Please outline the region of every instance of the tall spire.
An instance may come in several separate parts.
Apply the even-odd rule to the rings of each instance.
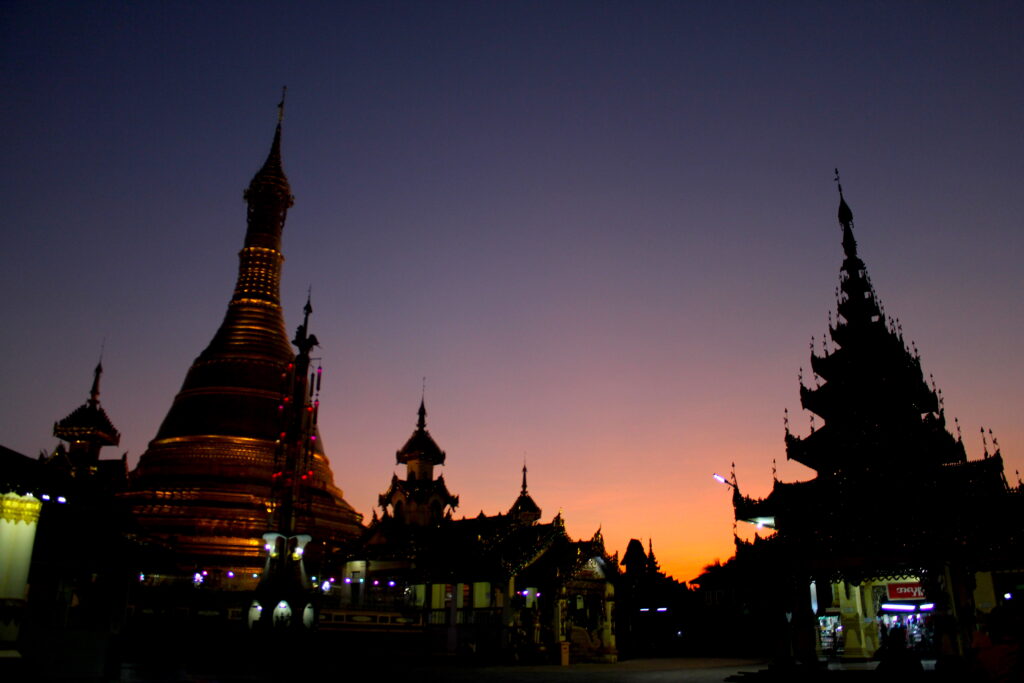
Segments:
[[[421,403],[418,412],[417,430],[424,431],[426,427],[426,416],[427,412],[425,406],[425,398],[421,398]]]
[[[853,236],[853,213],[845,202],[837,169],[835,177],[840,196],[838,218],[843,230],[844,257],[840,270],[838,316],[828,332],[834,346],[820,355],[812,348],[811,363],[816,386],[800,386],[801,406],[811,413],[811,435],[802,438],[786,433],[787,456],[821,473],[838,473],[858,467],[867,458],[893,466],[956,462],[963,458],[963,450],[945,430],[937,390],[924,381],[918,353],[905,345],[899,324],[888,324]],[[819,430],[814,428],[815,415],[826,422]]]
[[[522,471],[522,486],[521,493],[526,496],[528,492],[527,489],[527,467],[524,460]]]
[[[277,438],[275,413],[277,400],[269,397],[280,389],[280,367],[293,361],[294,355],[285,327],[280,301],[280,281],[282,264],[281,237],[288,209],[293,201],[287,179],[281,167],[281,124],[279,119],[267,160],[255,175],[245,193],[247,204],[247,231],[239,259],[237,280],[225,317],[210,343],[194,362],[174,403],[157,434],[157,440],[198,435],[215,434],[271,439]]]
[[[279,472],[278,441],[296,439],[286,418],[300,402],[292,390],[296,372],[318,341],[308,331],[311,302],[307,299],[304,319],[296,335],[300,358],[296,358],[285,327],[280,295],[282,230],[293,199],[281,162],[283,101],[282,97],[270,151],[245,191],[247,229],[239,258],[237,280],[223,320],[212,340],[194,361],[164,421],[133,474],[132,490],[127,493],[134,515],[146,532],[173,542],[183,562],[259,562],[259,546],[253,543],[266,529],[268,515],[274,507],[274,474]],[[342,491],[337,488],[319,436],[315,431],[316,405],[307,406],[311,378],[301,401],[314,423],[308,438],[304,476],[311,508],[294,510],[295,531],[332,543],[358,535],[360,516],[344,501]]]

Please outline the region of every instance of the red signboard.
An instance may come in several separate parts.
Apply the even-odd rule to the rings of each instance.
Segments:
[[[893,600],[919,600],[925,598],[923,587],[917,582],[911,583],[894,583],[888,584],[888,599]]]

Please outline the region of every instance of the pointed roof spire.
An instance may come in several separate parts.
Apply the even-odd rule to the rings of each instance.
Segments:
[[[834,180],[837,185],[840,197],[840,201],[837,214],[839,222],[843,230],[843,246],[845,254],[851,258],[856,256],[856,242],[853,236],[852,228],[853,226],[853,216],[852,211],[845,201],[841,184],[838,168],[836,167]]]
[[[524,463],[522,469],[522,486],[521,493],[526,496],[527,492],[527,467],[524,458]]]
[[[100,379],[103,371],[102,360],[100,360],[94,370],[94,377],[91,389],[90,390],[90,397],[87,403],[88,407],[95,408],[99,405],[100,385]]]
[[[425,402],[422,398],[418,411],[418,417],[416,429],[404,445],[396,454],[396,464],[407,464],[410,460],[425,459],[436,465],[444,464],[445,454],[438,446],[426,429],[426,413]]]
[[[282,91],[282,98],[278,105],[278,119],[270,151],[263,165],[254,176],[244,194],[246,201],[251,202],[261,196],[268,196],[284,202],[289,209],[294,203],[294,198],[291,194],[290,186],[284,172],[281,157],[281,136],[286,87]]]

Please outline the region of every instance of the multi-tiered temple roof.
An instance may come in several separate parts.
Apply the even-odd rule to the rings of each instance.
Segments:
[[[789,561],[837,573],[886,574],[924,570],[938,562],[961,559],[983,565],[1012,563],[1010,556],[1020,554],[1021,528],[1010,521],[1021,510],[1021,491],[1007,486],[998,449],[979,460],[968,460],[961,438],[948,432],[940,392],[925,380],[916,346],[906,344],[899,322],[886,316],[857,250],[852,212],[840,189],[839,220],[844,251],[835,323],[828,326],[832,344],[810,356],[815,386],[800,385],[801,407],[824,420],[824,425],[801,437],[786,431],[787,457],[815,470],[816,476],[808,481],[788,483],[776,481],[770,495],[763,499],[747,497],[734,487],[735,518],[778,530],[771,543],[787,548]]]
[[[449,493],[443,475],[434,479],[432,467],[444,464],[446,457],[426,428],[426,413],[425,402],[421,400],[416,428],[404,445],[396,453],[396,464],[406,465],[406,479],[394,475],[387,491],[379,496],[379,503],[384,510],[385,514],[401,522],[420,526],[435,525],[450,515],[458,505],[458,496]]]

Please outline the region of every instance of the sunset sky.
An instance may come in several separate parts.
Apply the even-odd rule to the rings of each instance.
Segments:
[[[809,479],[813,472],[784,458],[783,409],[798,433],[808,432],[808,414],[800,410],[797,375],[826,329],[842,256],[832,169],[839,166],[860,249],[887,313],[898,317],[945,397],[947,417],[959,417],[970,457],[982,457],[981,426],[994,430],[1012,483],[1024,465],[1024,233],[1021,216],[1024,172],[1024,5],[1011,2],[961,3],[545,2],[158,3],[6,2],[0,9],[2,302],[0,444],[32,456],[57,444],[51,425],[84,401],[103,347],[102,404],[122,435],[121,448],[133,466],[156,431],[195,356],[210,342],[231,296],[245,229],[243,190],[269,151],[282,84],[288,86],[282,157],[296,199],[285,226],[282,299],[290,333],[296,327],[310,286],[324,372],[320,427],[338,486],[368,520],[395,467],[394,454],[414,428],[424,375],[429,429],[448,457],[443,473],[465,516],[505,511],[517,497],[523,461],[545,522],[562,510],[570,535],[587,538],[602,527],[608,550],[623,552],[630,538],[652,539],[661,567],[684,581],[733,550],[730,491],[710,477],[734,463],[744,493],[767,495],[775,458],[781,480]],[[900,481],[878,498],[898,508]]]

